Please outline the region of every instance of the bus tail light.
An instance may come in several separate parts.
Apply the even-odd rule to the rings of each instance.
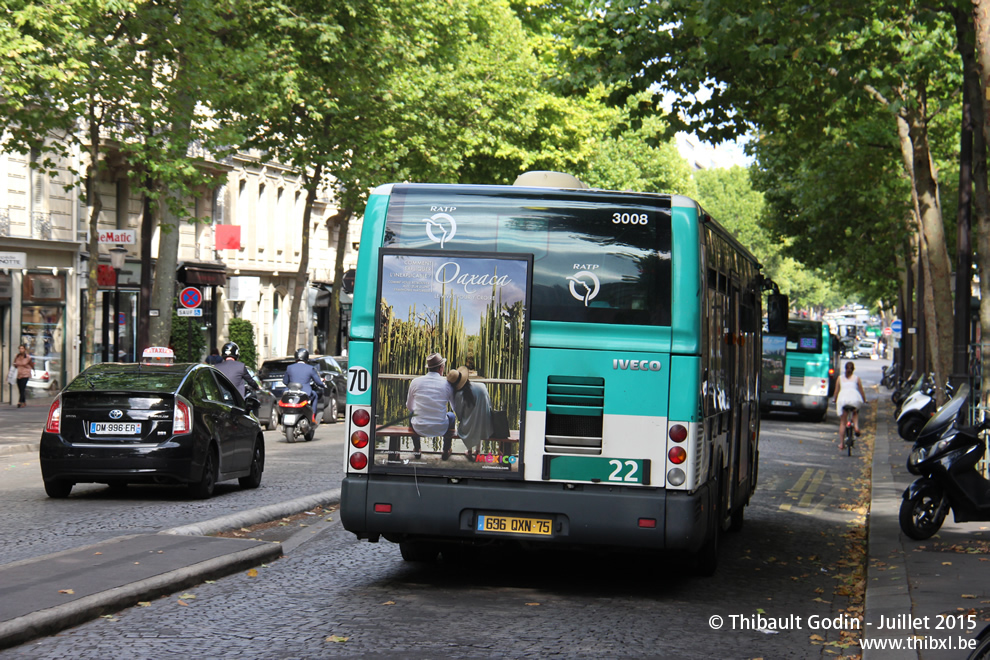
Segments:
[[[687,457],[687,453],[683,447],[675,446],[668,451],[668,458],[670,462],[679,465],[685,461]]]
[[[667,484],[674,486],[682,486],[686,480],[686,474],[679,468],[673,468],[667,472]]]
[[[675,424],[669,428],[668,436],[674,443],[680,443],[686,440],[688,433],[687,428],[680,424]]]
[[[351,418],[354,425],[359,427],[363,427],[368,425],[370,421],[370,413],[365,408],[355,408],[352,413]]]
[[[345,459],[345,469],[349,472],[365,472],[369,469],[373,430],[371,426],[372,418],[369,406],[361,406],[349,405],[346,417],[348,424],[348,434],[349,442]]]
[[[358,430],[351,434],[351,444],[357,448],[362,449],[368,445],[369,441],[369,436],[364,430]]]
[[[656,528],[656,519],[650,518],[640,518],[638,521],[638,526],[641,528],[646,528],[651,529]]]
[[[376,503],[374,506],[374,512],[379,513],[391,513],[392,509],[392,505],[389,503]]]

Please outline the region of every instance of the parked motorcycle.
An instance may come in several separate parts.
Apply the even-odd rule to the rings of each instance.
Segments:
[[[924,387],[927,374],[915,372],[914,370],[909,376],[901,381],[891,396],[892,401],[895,406],[895,418],[900,412],[901,407],[906,399],[914,392]]]
[[[986,443],[980,436],[981,432],[990,428],[990,417],[974,427],[963,427],[959,421],[970,393],[968,385],[963,385],[952,399],[928,422],[943,425],[943,430],[937,442],[930,446],[915,446],[907,462],[909,472],[920,476],[904,492],[898,519],[902,530],[910,539],[921,540],[929,538],[939,530],[951,508],[956,522],[979,521],[990,521],[990,482],[975,467],[986,451]],[[946,424],[946,417],[955,413]]]
[[[882,369],[881,385],[889,390],[893,390],[897,383],[897,377],[898,365],[895,361],[889,367],[885,365]]]
[[[297,442],[300,438],[306,441],[311,441],[319,424],[319,419],[322,415],[317,415],[311,399],[316,399],[316,397],[310,397],[299,383],[290,383],[283,393],[278,403],[282,424],[287,442]]]
[[[922,429],[936,412],[936,390],[932,378],[926,378],[919,389],[914,390],[902,404],[896,418],[898,434],[906,441],[915,442]],[[951,397],[954,391],[950,383],[946,383],[946,394]]]

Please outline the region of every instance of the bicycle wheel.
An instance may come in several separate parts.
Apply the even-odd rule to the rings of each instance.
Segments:
[[[848,456],[851,456],[851,451],[854,441],[855,437],[853,428],[851,424],[847,424],[845,435],[845,442]]]

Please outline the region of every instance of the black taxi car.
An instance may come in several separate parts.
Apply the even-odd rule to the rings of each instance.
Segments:
[[[52,498],[67,498],[76,483],[104,483],[116,488],[131,483],[187,484],[192,496],[200,499],[212,496],[216,482],[237,478],[243,488],[259,487],[266,459],[263,434],[256,416],[257,400],[249,396],[246,401],[222,373],[204,364],[133,364],[105,363],[92,366],[80,373],[52,402],[40,443],[40,464],[46,492]]]

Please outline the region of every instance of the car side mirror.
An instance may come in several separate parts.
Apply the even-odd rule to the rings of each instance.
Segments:
[[[252,394],[245,397],[245,407],[248,412],[252,414],[256,414],[260,409],[260,400]]]

